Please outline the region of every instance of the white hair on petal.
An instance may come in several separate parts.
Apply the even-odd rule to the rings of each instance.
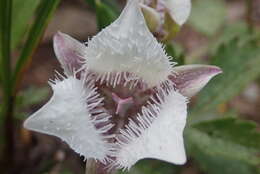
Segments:
[[[114,155],[116,159],[110,166],[111,168],[115,167],[117,168],[128,169],[139,160],[145,158],[153,158],[162,160],[177,164],[183,164],[186,160],[182,134],[186,122],[187,106],[187,99],[173,89],[169,90],[158,90],[156,96],[153,96],[146,107],[143,107],[141,113],[137,114],[137,121],[129,120],[129,123],[124,127],[126,128],[120,130],[120,134],[116,137],[117,141],[117,150]]]
[[[56,79],[50,82],[54,94],[48,103],[25,121],[24,126],[28,129],[56,136],[65,141],[73,150],[86,158],[93,158],[105,163],[109,160],[108,156],[112,153],[113,147],[108,141],[114,135],[104,135],[114,126],[109,121],[111,116],[107,114],[102,106],[103,104],[103,98],[101,98],[94,87],[93,80],[90,76],[86,75],[80,80],[76,78],[76,74],[73,76],[66,77],[56,73]]]
[[[94,81],[102,85],[103,84],[107,85],[105,86],[110,86],[114,88],[119,85],[121,85],[126,88],[129,88],[130,90],[137,87],[141,85],[143,90],[150,88],[149,84],[147,84],[145,80],[136,76],[135,74],[126,72],[120,72],[114,73],[108,72],[104,74],[100,74],[94,73],[85,69],[92,77],[93,80],[94,78]],[[164,88],[165,89],[170,89],[176,85],[169,79],[166,79],[166,80],[162,82],[158,85],[152,88],[156,89],[159,86]],[[172,73],[171,73],[172,75],[174,74]]]

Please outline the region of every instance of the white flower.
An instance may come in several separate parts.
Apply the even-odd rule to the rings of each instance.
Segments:
[[[53,90],[53,96],[49,102],[25,121],[24,126],[28,129],[56,136],[62,139],[73,149],[87,159],[92,158],[98,160],[111,167],[128,169],[139,160],[145,158],[155,158],[177,164],[184,164],[186,160],[185,150],[183,143],[183,131],[186,122],[187,108],[187,99],[199,91],[212,77],[221,72],[219,68],[214,66],[192,65],[173,68],[174,63],[171,63],[161,44],[157,42],[146,26],[144,19],[137,1],[131,0],[127,5],[118,19],[90,40],[86,46],[65,34],[57,33],[54,38],[54,46],[55,52],[64,70],[66,77],[59,75],[57,79],[50,83]]]

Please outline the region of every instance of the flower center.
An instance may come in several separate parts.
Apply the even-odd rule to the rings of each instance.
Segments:
[[[111,121],[115,125],[109,132],[109,134],[117,134],[119,130],[120,129],[124,128],[124,125],[128,124],[130,117],[132,120],[136,120],[136,118],[137,114],[141,112],[142,107],[147,105],[148,103],[147,102],[154,93],[154,89],[150,89],[144,88],[145,84],[141,84],[144,82],[138,82],[134,87],[130,87],[130,83],[126,85],[123,81],[114,86],[106,84],[102,84],[98,81],[94,84],[97,88],[98,93],[104,98],[104,107],[107,113],[111,115],[112,115]]]
[[[128,108],[132,106],[134,102],[133,99],[133,97],[129,97],[125,98],[124,99],[119,97],[118,95],[117,97],[117,94],[112,92],[112,97],[117,106],[116,105],[116,110],[115,114],[120,115],[118,116],[124,117],[125,114]]]

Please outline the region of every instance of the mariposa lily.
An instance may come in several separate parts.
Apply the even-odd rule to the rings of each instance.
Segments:
[[[85,45],[65,34],[58,32],[54,37],[54,48],[56,55],[64,70],[64,75],[60,75],[49,83],[53,91],[53,95],[49,102],[26,120],[24,124],[25,128],[39,132],[59,137],[63,140],[76,152],[88,159],[94,159],[111,168],[119,168],[128,169],[139,160],[145,158],[152,158],[166,161],[175,164],[185,164],[186,158],[183,137],[183,132],[186,122],[188,99],[199,91],[213,77],[222,71],[217,67],[205,65],[187,65],[175,67],[175,64],[163,49],[163,45],[159,43],[149,31],[137,0],[130,0],[118,19],[95,36]]]

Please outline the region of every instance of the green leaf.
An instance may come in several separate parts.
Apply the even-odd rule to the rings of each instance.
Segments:
[[[186,129],[185,133],[185,137],[189,154],[198,162],[200,167],[207,173],[212,174],[229,174],[233,173],[240,174],[260,174],[260,160],[259,155],[260,151],[259,147],[260,141],[260,133],[255,131],[256,126],[252,122],[244,121],[233,118],[223,118],[225,119],[214,120],[201,123],[193,126]]]
[[[224,23],[225,22],[226,12],[226,6],[224,2],[225,1],[219,0],[195,0],[192,5],[192,9],[190,17],[189,22],[196,30],[208,36],[211,36],[217,32]]]
[[[177,166],[170,163],[164,162],[159,160],[149,159],[145,159],[138,162],[138,163],[131,168],[129,172],[126,172],[120,171],[116,174],[170,174],[174,173],[176,174],[180,172],[181,168],[180,166]]]
[[[103,1],[96,0],[96,5],[95,3],[96,9],[96,13],[98,26],[99,30],[103,29],[104,28],[110,24],[118,17],[119,13],[112,8],[108,5],[102,2]]]
[[[113,22],[119,15],[119,11],[117,6],[116,1],[112,0],[85,0],[91,7],[95,9],[96,13],[97,22],[99,31],[101,30]]]
[[[207,121],[199,123],[194,126],[195,127],[201,131],[205,132],[210,135],[216,137],[220,137],[225,140],[234,142],[241,145],[248,147],[257,149],[260,148],[260,132],[256,131],[257,126],[254,122],[250,121],[245,121],[243,120],[230,117],[219,119],[218,119],[210,121]]]
[[[202,113],[216,109],[219,104],[224,103],[228,101],[233,97],[241,92],[247,85],[258,77],[260,73],[260,51],[258,46],[248,41],[246,42],[242,42],[238,39],[234,39],[226,44],[222,45],[218,50],[216,54],[213,58],[212,64],[218,66],[223,69],[223,74],[219,75],[212,80],[199,94],[197,102],[195,106],[192,110],[192,115],[189,119],[190,123],[199,121],[199,120],[204,118]]]
[[[3,98],[4,104],[10,102],[11,90],[11,47],[10,49],[11,43],[11,32],[12,12],[12,0],[1,0],[0,3],[0,33],[0,73],[3,91]]]
[[[33,87],[31,87],[24,91],[20,91],[20,93],[18,93],[16,100],[16,104],[15,117],[22,120],[28,117],[29,116],[28,112],[25,112],[30,108],[42,102],[47,98],[49,94],[49,90],[47,87],[39,88]]]
[[[12,109],[12,89],[11,76],[12,72],[11,65],[11,34],[12,12],[12,0],[0,0],[0,76],[1,82],[2,96],[0,119],[0,127],[6,128],[4,123],[8,123],[4,121],[8,120],[8,121],[12,122],[12,116],[13,115],[9,114]],[[1,130],[0,147],[1,153],[3,148],[7,147],[8,142],[4,142],[5,138],[5,135],[3,135]],[[12,151],[12,147],[8,149],[6,149],[9,153],[11,148]]]
[[[11,48],[14,49],[18,44],[24,36],[25,32],[29,25],[28,25],[33,16],[36,9],[36,8],[40,2],[40,0],[27,0],[23,1],[19,0],[13,0],[13,6],[12,23],[12,31]]]
[[[217,49],[222,45],[220,44],[225,44],[229,43],[229,42],[237,37],[248,37],[248,27],[246,23],[244,22],[238,22],[234,23],[226,25],[218,36],[219,37],[214,38],[210,44],[209,47],[211,54],[215,54],[217,51]]]
[[[95,0],[85,0],[87,4],[88,4],[93,8],[95,9]]]
[[[17,63],[15,68],[15,72],[13,78],[13,84],[14,84],[18,83],[18,79],[21,79],[20,74],[31,59],[33,53],[39,43],[42,36],[48,23],[52,16],[60,0],[43,0],[40,5],[38,10],[37,13],[36,19],[35,19],[31,29],[30,30],[29,35],[23,49],[20,57]]]
[[[117,13],[119,14],[119,12],[117,2],[116,0],[85,0],[87,3],[88,4],[93,8],[95,9],[96,7],[96,3],[101,2],[105,4],[107,6],[113,10]]]

